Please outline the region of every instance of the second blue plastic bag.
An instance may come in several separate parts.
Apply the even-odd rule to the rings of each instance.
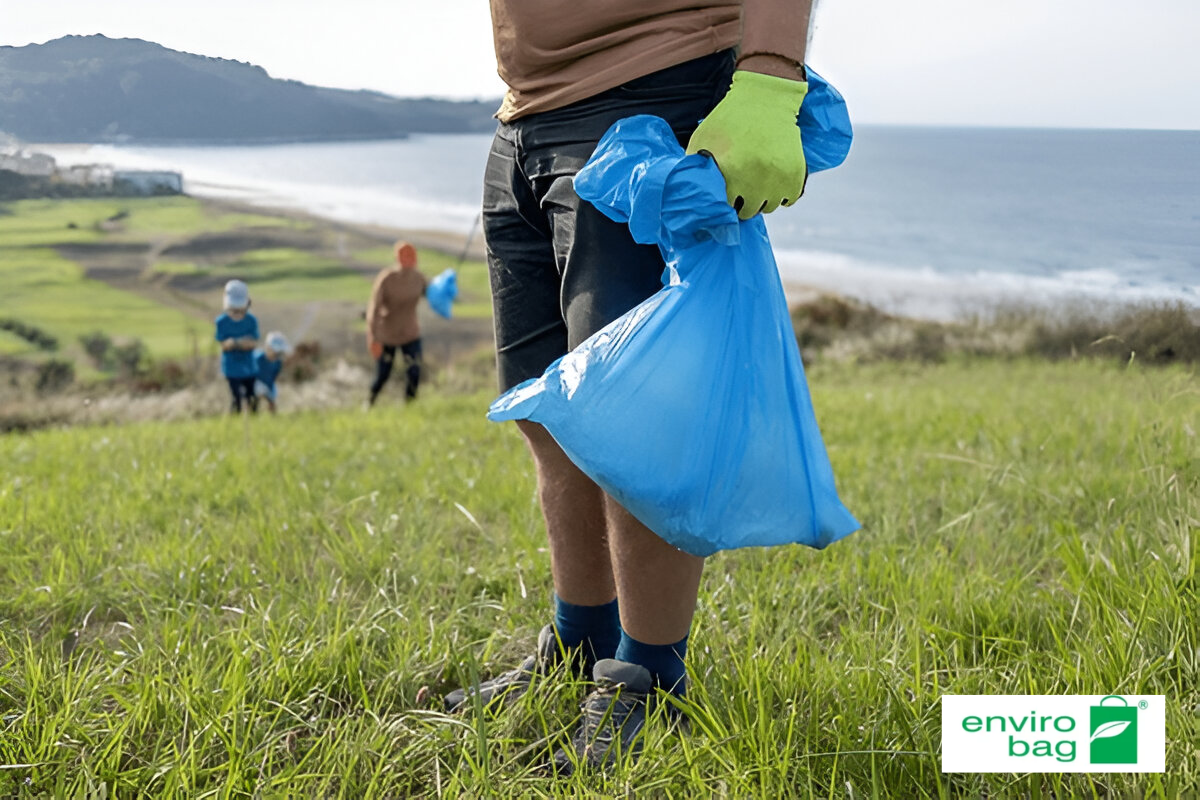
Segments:
[[[743,223],[726,201],[724,181],[714,162],[700,155],[685,156],[667,123],[654,116],[638,116],[619,121],[608,131],[575,181],[576,192],[612,219],[627,223],[636,241],[659,246],[667,265],[659,292],[586,340],[536,378],[511,389],[493,403],[488,416],[494,421],[527,419],[544,424],[574,463],[665,541],[702,557],[722,549],[797,543],[822,548],[860,527],[837,497],[831,467],[816,423],[781,284],[761,215]]]
[[[807,64],[808,91],[799,113],[797,123],[802,132],[802,144],[810,174],[836,167],[843,163],[849,152],[853,138],[853,132],[846,104],[842,94]]]
[[[449,268],[437,275],[428,285],[426,289],[426,298],[433,310],[440,316],[449,319],[451,315],[452,304],[458,294],[456,270]]]

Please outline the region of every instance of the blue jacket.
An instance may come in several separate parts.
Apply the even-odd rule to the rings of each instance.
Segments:
[[[240,320],[235,321],[226,312],[215,319],[216,330],[215,337],[217,342],[246,337],[260,338],[257,320],[253,314],[248,313]],[[222,352],[221,361],[222,374],[228,378],[242,378],[255,377],[256,371],[252,350],[231,350]]]
[[[262,348],[254,350],[253,356],[256,372],[256,379],[273,389],[275,382],[283,367],[283,359],[279,358],[275,360],[269,358]]]

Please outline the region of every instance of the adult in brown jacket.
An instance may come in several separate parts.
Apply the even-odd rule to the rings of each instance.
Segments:
[[[372,406],[391,374],[398,350],[406,365],[406,402],[416,398],[420,379],[422,350],[417,312],[417,305],[426,292],[427,279],[417,268],[417,251],[411,243],[400,241],[394,246],[395,263],[379,273],[374,282],[367,310],[367,334],[368,348],[376,360],[377,371],[369,392],[368,407]]]

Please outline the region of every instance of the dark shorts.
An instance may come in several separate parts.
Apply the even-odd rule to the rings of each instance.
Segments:
[[[625,224],[614,223],[576,195],[571,180],[591,155],[602,136],[616,120],[639,114],[652,114],[666,119],[684,146],[697,125],[723,97],[730,84],[734,60],[729,50],[656,72],[572,105],[500,124],[493,143],[485,175],[483,217],[493,301],[499,380],[502,391],[542,373],[546,367],[585,339],[656,292],[665,266],[657,247],[635,244]]]

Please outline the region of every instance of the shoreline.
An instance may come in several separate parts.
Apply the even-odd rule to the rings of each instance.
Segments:
[[[482,231],[478,225],[470,236],[451,231],[350,222],[331,218],[301,209],[253,203],[248,201],[207,196],[186,195],[207,207],[239,213],[256,214],[313,223],[336,230],[354,233],[389,245],[399,240],[408,241],[418,248],[430,250],[452,257],[481,262],[486,261],[486,248]],[[847,296],[837,292],[825,290],[813,285],[789,280],[781,274],[781,281],[789,308],[805,303],[810,303],[826,297],[846,300]]]
[[[781,278],[791,304],[828,293],[865,302],[893,315],[947,323],[993,316],[1010,308],[1034,305],[1049,315],[1071,306],[1123,307],[1175,303],[1200,310],[1200,283],[1194,278],[1193,236],[1180,234],[1178,213],[1170,217],[1161,242],[1130,251],[1129,236],[1102,239],[1086,248],[1062,226],[1046,227],[1027,247],[996,236],[996,225],[967,229],[976,239],[940,220],[897,209],[867,207],[860,220],[848,197],[874,197],[875,183],[847,173],[834,193],[805,212],[771,216],[768,221]],[[131,168],[171,168],[183,171],[188,196],[283,217],[319,219],[323,225],[374,234],[373,242],[401,235],[426,248],[459,257],[478,215],[480,193],[475,186],[484,170],[485,138],[464,133],[460,144],[447,143],[444,136],[416,136],[408,142],[358,145],[326,155],[303,148],[268,147],[261,153],[243,148],[208,147],[177,156],[162,148],[146,147],[145,152],[98,144],[63,155],[66,161],[92,159],[126,161]],[[1011,209],[1004,196],[983,204],[1001,216]],[[481,260],[484,248],[473,243],[467,255]],[[896,145],[881,139],[879,147]]]
[[[830,254],[805,254],[821,264],[810,268],[820,278],[811,282],[791,278],[786,274],[794,253],[784,248],[775,248],[781,282],[789,309],[830,299],[851,305],[869,307],[885,315],[915,323],[960,324],[1007,317],[1016,312],[1038,312],[1051,318],[1070,316],[1087,309],[1101,315],[1114,315],[1130,310],[1180,304],[1192,314],[1200,317],[1200,303],[1186,298],[1152,294],[1144,296],[1109,296],[1079,287],[1075,292],[1048,292],[1035,276],[1024,276],[1029,285],[972,289],[969,284],[977,276],[924,274],[917,276],[877,275],[858,291],[830,288],[844,272],[835,267],[847,257],[832,255],[834,265],[827,264]],[[385,246],[404,239],[419,247],[454,258],[485,262],[486,249],[481,228],[477,223],[470,235],[444,229],[416,228],[341,220],[300,208],[211,195],[185,195],[209,207],[304,222],[373,239]]]
[[[398,240],[405,240],[420,248],[431,250],[456,258],[465,254],[466,259],[483,262],[487,257],[481,231],[476,231],[472,238],[452,231],[414,228],[343,221],[296,208],[259,204],[241,200],[184,194],[206,207],[237,213],[254,214],[296,221],[313,223],[336,230],[354,233],[389,245]]]

